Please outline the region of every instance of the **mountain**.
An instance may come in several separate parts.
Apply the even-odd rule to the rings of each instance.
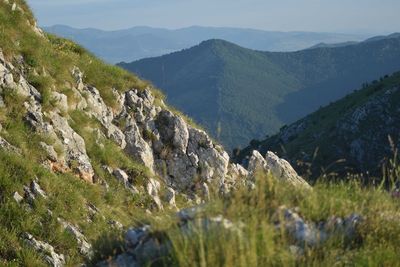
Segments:
[[[359,44],[362,42],[350,41],[346,41],[348,42],[336,43],[320,43],[313,46],[308,49],[323,48],[328,48],[341,47]],[[400,33],[395,33],[385,36],[377,36],[361,41],[364,43],[377,41],[381,40],[392,39],[396,39],[400,37]]]
[[[73,40],[82,45],[95,54],[108,62],[115,63],[123,61],[128,62],[144,58],[158,56],[191,47],[203,41],[210,39],[223,39],[251,49],[270,51],[293,51],[303,49],[322,42],[331,43],[350,41],[360,41],[366,37],[365,35],[330,33],[296,32],[278,32],[249,29],[231,28],[203,27],[196,26],[174,30],[146,27],[142,26],[123,30],[107,31],[96,29],[78,29],[62,25],[56,25],[49,27],[44,27],[45,31]]]
[[[234,159],[239,162],[245,162],[255,148],[263,154],[269,151],[274,151],[288,159],[292,162],[297,170],[304,174],[311,171],[310,175],[314,178],[327,173],[368,173],[377,177],[381,175],[383,163],[388,164],[388,159],[393,158],[395,149],[399,149],[400,127],[400,71],[391,76],[387,76],[369,84],[365,84],[363,88],[323,108],[288,126],[283,127],[279,133],[262,141],[253,141],[251,145],[239,152]]]
[[[293,122],[327,104],[343,97],[365,82],[371,81],[379,77],[400,70],[400,38],[388,38],[375,41],[370,41],[343,47],[310,49],[294,52],[263,52],[246,49],[223,40],[208,40],[192,48],[160,57],[145,59],[135,62],[118,64],[124,68],[136,73],[143,78],[151,81],[166,94],[171,104],[182,110],[206,128],[212,135],[229,149],[246,146],[251,139],[259,139],[276,133],[283,125]]]

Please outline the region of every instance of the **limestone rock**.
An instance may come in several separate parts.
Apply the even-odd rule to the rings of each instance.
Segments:
[[[128,127],[125,132],[126,140],[127,145],[125,149],[128,154],[138,161],[143,164],[151,170],[153,170],[154,163],[153,152],[151,148],[147,142],[142,138],[140,131],[136,123]]]
[[[171,189],[173,188],[167,187],[165,194],[165,200],[170,206],[171,207],[175,208],[176,206],[176,199],[175,201],[176,194],[175,190]]]
[[[168,110],[161,111],[156,120],[156,126],[160,134],[163,143],[171,145],[173,148],[182,153],[186,153],[186,149],[188,145],[189,137],[189,132],[186,124],[183,119],[169,111]]]
[[[298,213],[285,207],[280,207],[276,216],[279,218],[276,228],[285,230],[288,235],[293,239],[296,244],[302,247],[307,246],[311,246],[313,247],[321,245],[331,237],[341,237],[350,242],[354,241],[357,237],[357,226],[363,221],[363,217],[357,214],[353,214],[345,218],[333,217],[324,222],[321,222],[317,225],[316,223],[304,221]]]
[[[93,182],[94,171],[90,162],[90,160],[86,152],[86,149],[84,139],[73,130],[70,126],[65,118],[54,112],[50,112],[50,118],[55,131],[63,143],[66,161],[70,168],[77,172],[81,178],[89,182]]]
[[[80,253],[85,256],[89,258],[93,256],[92,246],[87,240],[85,236],[83,235],[78,227],[71,224],[59,218],[58,217],[58,222],[62,225],[64,229],[72,235],[73,235],[76,240],[78,244]]]
[[[39,196],[45,199],[47,199],[47,197],[46,193],[42,190],[40,186],[36,181],[32,181],[30,185],[30,189],[31,191],[35,196]]]
[[[12,145],[6,140],[0,136],[0,149],[3,149],[7,151],[15,153],[20,154],[22,153],[20,149]]]
[[[129,190],[133,195],[139,194],[138,188],[137,190],[131,183],[130,183],[128,174],[124,171],[120,169],[117,169],[113,171],[113,175],[123,184],[125,188]]]
[[[292,184],[296,186],[301,186],[307,188],[311,188],[307,182],[297,174],[297,173],[293,168],[286,160],[282,159],[281,159],[273,153],[271,152],[267,152],[266,157],[266,161],[267,165],[273,176],[281,180],[287,181]]]
[[[42,148],[46,153],[48,159],[54,162],[57,162],[58,160],[58,155],[56,151],[55,151],[53,146],[47,145],[46,143],[42,142],[40,142],[40,145]]]
[[[54,267],[61,267],[65,265],[65,258],[63,254],[57,254],[54,249],[50,244],[40,241],[34,238],[31,234],[27,233],[24,234],[24,239],[26,243],[43,256],[44,260],[49,264]]]
[[[125,185],[128,185],[129,183],[129,177],[126,172],[120,169],[117,169],[113,171],[114,176],[121,182]]]
[[[252,152],[252,156],[250,158],[248,165],[248,171],[250,175],[254,175],[258,172],[265,172],[269,171],[269,168],[266,161],[262,156],[257,150],[255,150]]]
[[[69,107],[68,106],[68,99],[66,95],[53,91],[52,93],[51,91],[51,96],[52,100],[57,108],[62,112],[64,113],[68,112]]]
[[[21,203],[24,199],[18,192],[14,192],[13,197],[14,199],[17,203]]]
[[[159,196],[159,192],[161,188],[160,182],[156,181],[156,180],[151,178],[147,184],[146,188],[147,192],[149,195],[153,200],[159,210],[163,210],[163,206],[161,200]]]

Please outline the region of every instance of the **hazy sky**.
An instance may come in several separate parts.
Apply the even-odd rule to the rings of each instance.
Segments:
[[[177,28],[195,25],[208,26],[221,26],[244,27],[271,30],[291,31],[298,30],[310,31],[343,32],[386,33],[400,31],[400,0],[28,0],[36,15],[41,26],[48,26],[56,24],[64,24],[80,28],[91,27],[106,29],[118,29],[141,25],[171,28]]]

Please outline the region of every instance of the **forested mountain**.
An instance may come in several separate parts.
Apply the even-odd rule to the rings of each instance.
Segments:
[[[145,59],[130,63],[120,63],[121,66],[151,81],[163,90],[171,103],[188,114],[205,127],[228,148],[244,146],[252,139],[259,139],[277,132],[283,125],[293,122],[327,104],[343,97],[364,83],[394,72],[400,69],[400,38],[378,38],[357,44],[340,47],[327,47],[311,49],[295,52],[263,52],[246,49],[223,40],[210,40],[192,48],[160,57]]]

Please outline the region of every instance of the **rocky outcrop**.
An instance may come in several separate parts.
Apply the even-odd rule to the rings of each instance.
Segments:
[[[272,152],[268,151],[264,159],[258,151],[254,150],[250,159],[249,162],[248,168],[250,176],[253,181],[258,171],[266,172],[271,174],[271,175],[279,180],[287,182],[295,186],[298,186],[306,188],[311,188],[307,182],[302,178],[301,178],[287,161],[278,157]]]

